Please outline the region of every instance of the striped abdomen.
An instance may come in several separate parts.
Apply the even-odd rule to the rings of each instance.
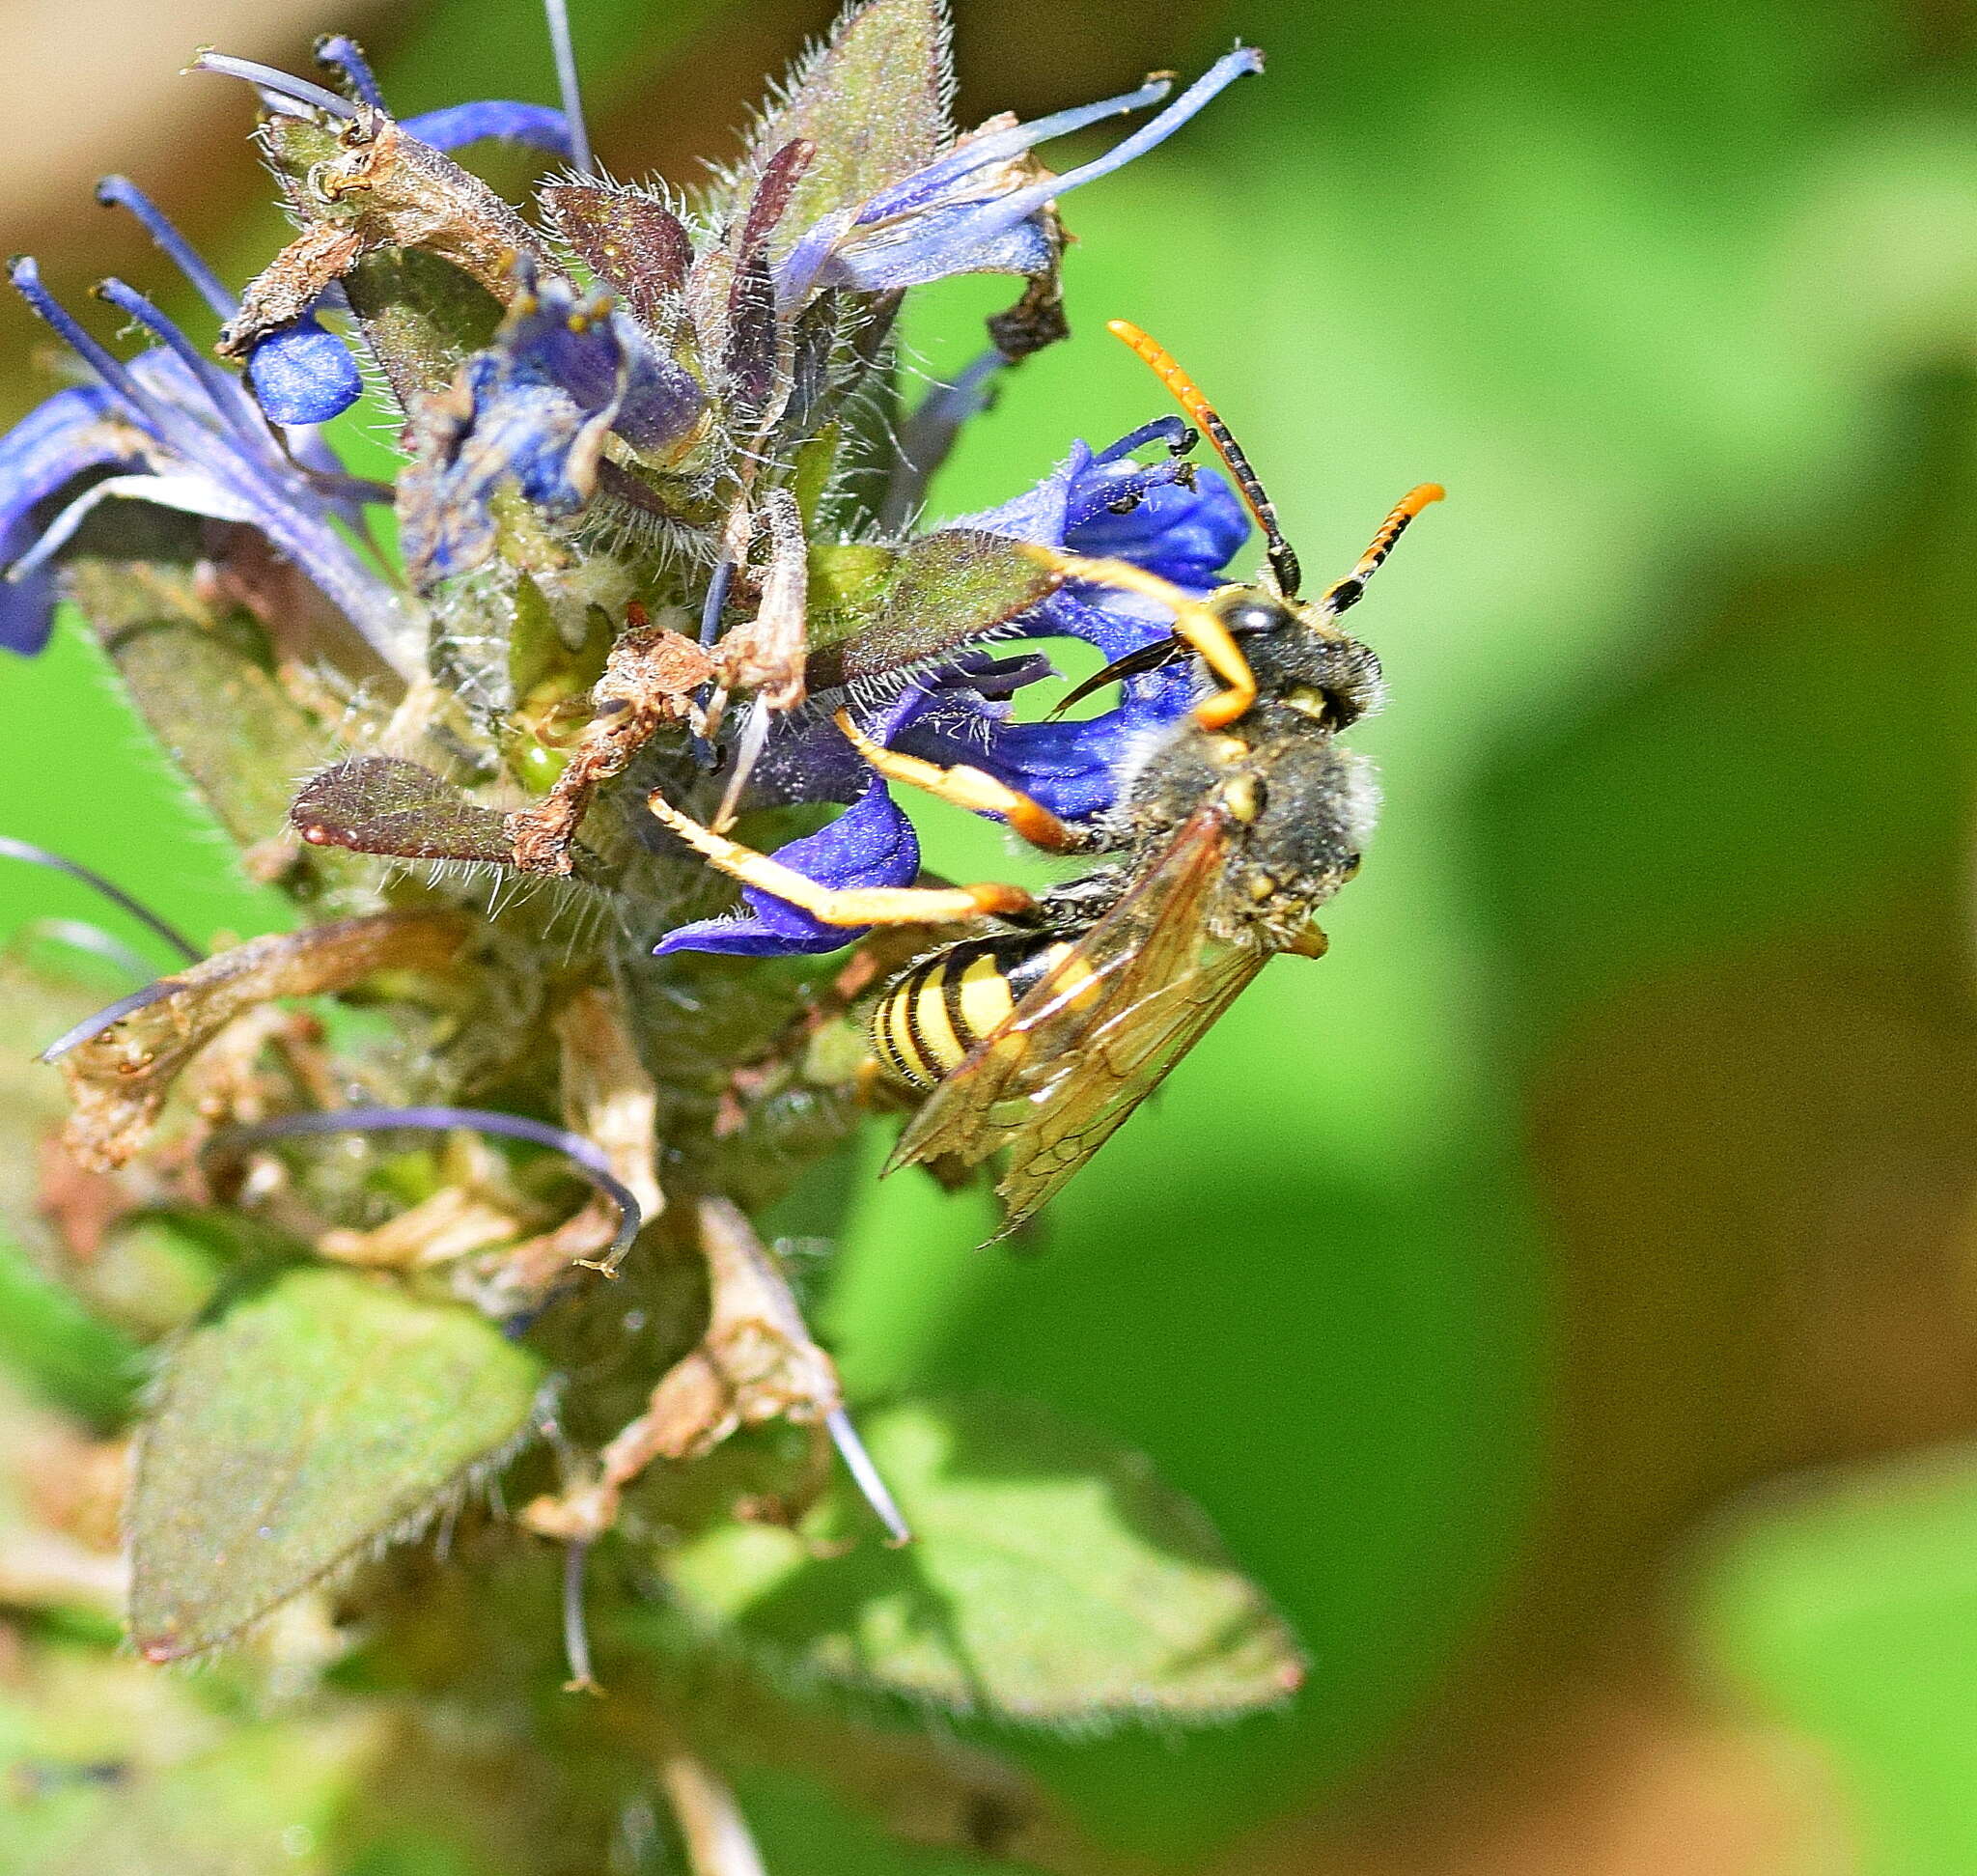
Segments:
[[[959,1066],[977,1044],[999,1025],[1034,987],[1074,948],[1070,940],[1026,935],[1013,935],[962,941],[927,955],[888,985],[873,1011],[870,1023],[873,1045],[881,1062],[911,1086],[929,1091]]]

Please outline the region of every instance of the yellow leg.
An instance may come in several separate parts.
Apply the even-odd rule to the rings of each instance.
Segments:
[[[774,859],[707,828],[678,811],[655,793],[648,798],[648,809],[674,834],[707,858],[713,867],[743,883],[790,902],[828,925],[850,927],[871,925],[953,922],[987,916],[1016,916],[1035,909],[1032,895],[1017,886],[994,883],[946,888],[893,887],[833,888],[824,886]]]
[[[1073,852],[1083,843],[1054,813],[1030,797],[1009,787],[983,770],[964,765],[947,767],[884,748],[860,730],[846,710],[836,712],[834,720],[864,760],[883,776],[970,810],[996,814],[1030,844],[1051,852]]]
[[[1032,557],[1065,576],[1139,594],[1166,605],[1174,614],[1174,632],[1191,646],[1226,688],[1197,706],[1194,714],[1203,729],[1222,729],[1247,713],[1256,700],[1257,686],[1247,659],[1224,624],[1206,606],[1170,582],[1132,564],[1110,558],[1088,558],[1035,545],[1026,548]]]

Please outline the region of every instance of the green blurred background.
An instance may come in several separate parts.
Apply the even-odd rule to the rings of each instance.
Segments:
[[[1270,64],[1164,151],[1070,203],[1072,342],[1024,365],[939,485],[944,513],[999,500],[1044,472],[1075,434],[1102,442],[1163,407],[1102,320],[1130,316],[1189,362],[1263,469],[1307,567],[1343,571],[1395,494],[1430,476],[1449,486],[1356,619],[1386,663],[1393,702],[1357,739],[1381,764],[1388,808],[1362,879],[1337,905],[1326,961],[1281,960],[1057,1206],[1044,1256],[976,1251],[984,1212],[905,1179],[865,1193],[822,1313],[859,1392],[947,1381],[1040,1395],[1131,1441],[1201,1503],[1302,1632],[1314,1671],[1290,1714],[1191,1737],[1002,1738],[1127,1851],[1187,1869],[1521,1876],[1852,1870],[1939,1876],[1977,1869],[1977,1146],[1969,807],[1977,768],[1977,11],[1958,0],[1646,0],[1630,5],[1339,0],[1325,8],[958,0],[961,118],[1077,102],[1252,39]],[[280,238],[236,89],[170,74],[203,42],[303,70],[315,32],[345,26],[366,40],[402,112],[488,94],[552,96],[534,0],[165,0],[77,41],[73,9],[5,9],[6,247],[34,247],[71,299],[98,272],[162,273],[86,190],[97,169],[129,170],[243,278]],[[111,872],[196,932],[263,929],[280,913],[239,882],[70,633],[48,658],[0,669],[1,826]],[[829,7],[801,0],[573,0],[602,155],[620,175],[693,176]],[[962,1866],[895,1849],[794,1780],[747,1789],[772,1870],[888,1874]],[[87,1347],[18,1268],[0,1277],[0,1355],[59,1399],[88,1388]],[[915,311],[918,361],[936,377],[970,356],[997,289],[964,282]],[[92,908],[59,880],[0,874],[0,925]],[[965,876],[1009,865],[991,829],[940,822],[932,862]],[[5,415],[34,401],[33,332],[8,310]]]

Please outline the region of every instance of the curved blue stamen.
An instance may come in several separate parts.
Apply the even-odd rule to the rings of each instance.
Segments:
[[[341,73],[351,90],[362,103],[381,112],[386,108],[381,91],[366,58],[354,41],[344,35],[325,35],[316,42],[315,53],[319,65]]]
[[[85,330],[41,281],[38,264],[30,257],[16,257],[9,266],[10,282],[31,310],[93,369],[110,390],[151,426],[168,426],[170,417],[131,375],[126,366]]]
[[[1138,449],[1156,441],[1175,451],[1190,434],[1191,428],[1183,417],[1169,415],[1153,420],[1130,433],[1094,456],[1093,466],[1108,464],[1129,456]]]
[[[321,86],[258,62],[203,50],[187,70],[238,78],[255,85],[266,98],[322,112],[347,121],[355,121],[360,107]]]
[[[267,442],[266,434],[237,380],[201,351],[153,301],[114,276],[101,282],[95,291],[99,297],[141,322],[188,367],[213,403],[216,409],[242,435],[258,444]]]
[[[1115,171],[1158,145],[1236,79],[1262,71],[1265,62],[1255,47],[1239,47],[1216,62],[1206,74],[1164,110],[1095,160],[1008,195],[983,210],[985,227],[1012,227],[1043,209],[1050,200]]]
[[[482,140],[497,140],[540,149],[573,160],[576,144],[565,112],[553,106],[514,100],[490,99],[447,106],[403,121],[401,129],[441,152],[451,152]]]
[[[198,963],[208,955],[205,950],[173,925],[101,875],[76,861],[27,841],[0,833],[0,856],[41,866],[74,879],[139,922],[190,963]]]
[[[600,1262],[609,1271],[631,1249],[645,1219],[637,1196],[615,1175],[603,1151],[580,1134],[541,1121],[496,1110],[446,1106],[356,1106],[327,1111],[295,1113],[222,1131],[207,1143],[209,1152],[284,1138],[311,1135],[397,1131],[471,1131],[517,1139],[559,1152],[616,1207],[621,1217],[613,1243]]]
[[[861,225],[911,209],[935,194],[951,181],[1112,116],[1128,114],[1164,99],[1172,90],[1171,78],[1151,78],[1135,91],[1060,112],[964,142],[905,179],[872,196],[855,219]]]
[[[143,190],[122,175],[111,175],[99,180],[96,192],[97,200],[105,206],[120,207],[131,212],[151,236],[154,243],[169,258],[222,321],[231,321],[238,312],[238,301],[181,234]]]

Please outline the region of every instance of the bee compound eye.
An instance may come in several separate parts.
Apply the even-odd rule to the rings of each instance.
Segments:
[[[1290,615],[1282,606],[1262,596],[1238,601],[1222,612],[1223,623],[1231,632],[1239,635],[1267,633],[1282,630],[1290,621]]]

